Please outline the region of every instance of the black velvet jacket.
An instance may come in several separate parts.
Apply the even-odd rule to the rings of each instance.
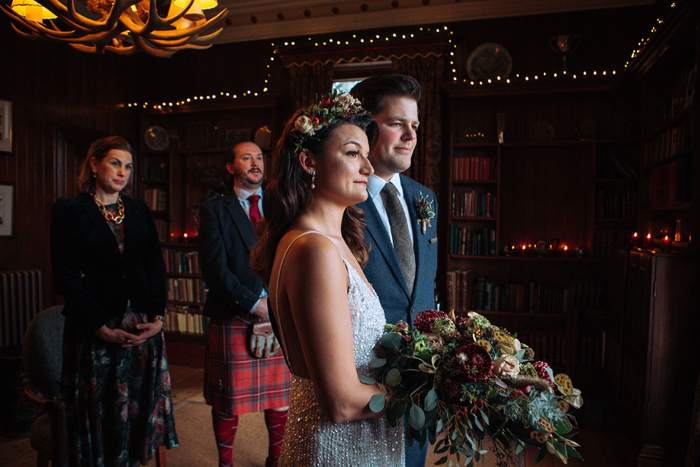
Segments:
[[[122,196],[125,209],[124,228],[124,254],[120,253],[115,236],[90,195],[82,192],[77,198],[69,199],[61,198],[54,204],[51,222],[51,253],[54,283],[59,294],[63,296],[66,302],[63,312],[67,319],[72,320],[86,332],[93,333],[109,320],[123,314],[129,300],[134,311],[145,313],[152,319],[156,315],[163,315],[166,303],[166,276],[161,247],[152,213],[143,200]]]

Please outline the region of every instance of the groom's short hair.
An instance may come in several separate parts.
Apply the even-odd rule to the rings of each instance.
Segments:
[[[420,84],[412,77],[406,75],[395,74],[391,75],[381,75],[368,78],[356,84],[350,92],[351,95],[362,102],[362,106],[372,114],[380,113],[383,109],[385,104],[383,99],[387,96],[396,96],[409,98],[418,102],[421,97],[421,91]]]

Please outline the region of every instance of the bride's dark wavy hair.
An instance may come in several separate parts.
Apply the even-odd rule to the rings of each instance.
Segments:
[[[305,109],[299,109],[285,125],[283,134],[278,142],[273,155],[272,179],[266,187],[263,200],[264,220],[258,223],[259,239],[252,253],[251,260],[253,271],[268,285],[278,244],[293,222],[309,205],[313,199],[313,192],[310,187],[310,177],[303,169],[298,159],[297,144],[294,137],[295,122]],[[357,126],[366,133],[371,148],[375,144],[379,136],[379,127],[375,120],[367,113],[363,112],[341,119],[315,133],[313,138],[308,138],[300,145],[318,157],[324,157],[326,143],[338,127],[348,124]],[[368,259],[368,251],[364,234],[366,226],[364,222],[364,212],[350,205],[343,214],[341,230],[343,238],[360,265],[364,268]]]

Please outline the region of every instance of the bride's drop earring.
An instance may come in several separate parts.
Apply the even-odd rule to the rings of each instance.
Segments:
[[[311,185],[310,187],[312,190],[315,189],[315,174],[316,176],[315,170],[311,170],[310,173],[312,178],[311,179]]]

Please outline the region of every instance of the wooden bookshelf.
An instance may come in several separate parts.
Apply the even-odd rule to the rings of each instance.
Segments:
[[[684,464],[688,445],[694,399],[697,395],[696,384],[700,363],[684,358],[691,350],[685,342],[694,342],[700,301],[696,289],[700,280],[699,247],[690,237],[700,229],[700,139],[700,109],[695,91],[700,53],[700,3],[692,1],[679,1],[672,6],[660,3],[659,17],[664,22],[631,62],[628,70],[639,84],[640,123],[640,206],[636,227],[641,238],[650,233],[654,240],[646,248],[621,248],[613,254],[611,265],[610,310],[608,321],[606,382],[610,386],[615,418],[621,420],[633,448],[624,465],[674,466]],[[661,239],[668,234],[672,251],[662,252]]]
[[[266,125],[272,132],[268,142],[261,144],[267,169],[271,169],[271,145],[276,129],[280,127],[277,105],[278,97],[274,95],[221,99],[172,107],[139,111],[141,134],[145,135],[148,129],[154,126],[162,128],[167,134],[167,145],[161,148],[148,147],[144,138],[140,140],[139,195],[145,199],[155,214],[167,267],[168,295],[166,319],[169,360],[173,363],[201,367],[204,363],[204,353],[208,321],[201,313],[206,297],[206,285],[201,277],[197,252],[198,207],[211,193],[211,187],[200,182],[197,177],[200,167],[210,167],[223,172],[225,155],[237,141],[254,141],[257,130]]]
[[[536,358],[548,361],[558,371],[568,372],[583,390],[589,381],[579,381],[603,367],[607,294],[607,251],[619,242],[627,241],[634,226],[637,181],[635,164],[638,146],[633,137],[636,128],[631,93],[624,79],[610,76],[580,81],[566,80],[520,85],[493,85],[487,88],[465,85],[445,85],[444,92],[446,105],[445,172],[449,174],[447,194],[442,197],[441,229],[443,233],[440,271],[444,271],[441,306],[459,311],[474,310],[516,333],[536,350]]]
[[[697,2],[683,1],[673,8],[664,25],[631,64],[631,70],[640,82],[640,99],[642,110],[640,161],[640,211],[637,227],[641,236],[650,233],[656,240],[667,235],[673,240],[687,243],[693,232],[700,230],[700,214],[697,205],[700,189],[697,182],[700,174],[700,108],[697,104],[697,75],[700,52],[698,28],[699,8]],[[700,247],[690,241],[690,250],[696,254],[700,251]]]

